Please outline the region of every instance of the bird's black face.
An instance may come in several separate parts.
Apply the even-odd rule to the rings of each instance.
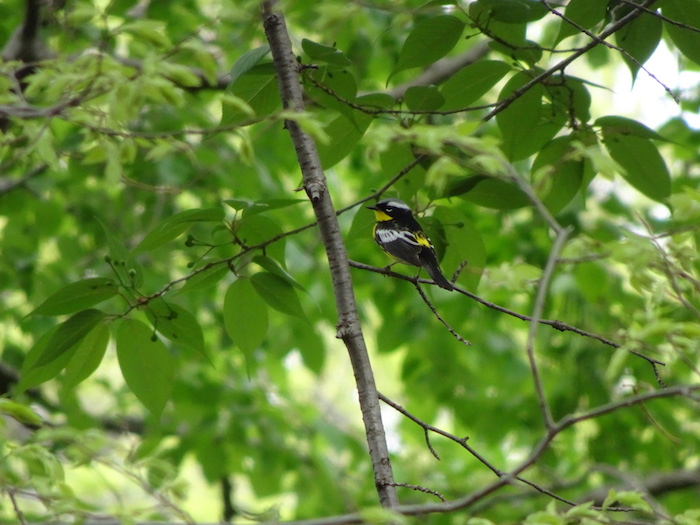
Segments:
[[[412,214],[410,208],[403,201],[396,199],[387,199],[380,201],[374,206],[366,207],[369,209],[374,210],[378,219],[388,220],[400,217],[410,217]]]

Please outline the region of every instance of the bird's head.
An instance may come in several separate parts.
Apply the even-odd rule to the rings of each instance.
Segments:
[[[376,221],[387,221],[405,217],[412,217],[412,212],[408,205],[404,202],[398,199],[391,198],[389,199],[384,199],[373,206],[369,206],[366,208],[375,211]]]

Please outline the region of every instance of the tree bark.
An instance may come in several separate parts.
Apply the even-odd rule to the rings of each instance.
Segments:
[[[286,125],[295,147],[304,182],[304,188],[312,204],[328,259],[338,314],[337,337],[343,340],[348,351],[356,382],[365,431],[374,472],[375,482],[381,506],[392,507],[398,504],[392,471],[380,409],[379,400],[372,370],[358,316],[346,250],[314,141],[294,120],[286,120]],[[283,15],[276,8],[276,1],[262,1],[264,29],[270,45],[284,108],[291,111],[301,112],[304,108],[303,95],[299,77],[298,64],[294,55]]]

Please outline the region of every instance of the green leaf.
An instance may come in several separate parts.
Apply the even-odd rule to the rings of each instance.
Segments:
[[[533,162],[531,170],[534,176],[538,171],[545,179],[543,185],[541,180],[536,181],[536,188],[539,196],[551,213],[555,214],[562,210],[574,197],[581,188],[584,178],[584,171],[586,160],[569,158],[574,150],[569,135],[556,138],[544,146]]]
[[[325,127],[325,131],[330,139],[328,144],[316,144],[323,169],[328,169],[338,163],[352,151],[362,137],[372,121],[374,117],[355,110],[355,115],[354,122],[342,115],[338,116]]]
[[[281,102],[278,83],[275,74],[274,69],[271,64],[262,64],[254,67],[245,74],[241,75],[235,82],[231,84],[228,91],[246,103],[254,112],[256,117],[263,117],[271,114],[281,108]],[[242,121],[250,119],[250,115],[237,105],[223,104],[221,125],[230,125]]]
[[[484,207],[503,210],[515,209],[528,205],[530,202],[528,198],[516,184],[505,181],[501,179],[484,175],[475,175],[456,181],[448,190],[446,196],[460,196],[467,201]]]
[[[624,26],[615,33],[616,43],[628,54],[623,54],[622,57],[629,68],[634,81],[640,68],[640,64],[644,64],[652,55],[660,42],[662,34],[662,22],[660,18],[647,13],[643,13],[632,21]]]
[[[225,199],[224,202],[232,208],[238,211],[244,211],[246,218],[256,214],[283,208],[308,202],[308,199],[270,199],[257,201],[253,201],[245,199]]]
[[[503,151],[512,161],[530,155],[530,147],[523,149],[525,139],[530,140],[533,135],[534,128],[539,124],[542,113],[542,100],[546,93],[544,87],[538,84],[534,86],[518,98],[505,109],[496,115],[496,120],[503,136]],[[530,80],[530,75],[524,72],[513,76],[504,87],[499,96],[499,100],[506,99]]]
[[[338,111],[349,119],[354,121],[354,110],[347,102],[354,103],[357,95],[357,84],[355,79],[350,71],[342,70],[331,70],[328,66],[324,66],[316,70],[311,70],[308,74],[309,78],[313,80],[306,83],[306,88],[305,93],[312,99],[317,102],[320,106]]]
[[[603,128],[603,141],[612,158],[624,169],[622,175],[632,186],[645,195],[655,201],[662,202],[670,196],[671,190],[671,181],[667,166],[658,150],[649,139],[637,136],[623,134]]]
[[[440,108],[444,104],[445,99],[435,86],[412,86],[407,89],[404,95],[404,101],[409,109],[415,111],[434,111]]]
[[[522,23],[526,23],[538,20],[545,16],[549,11],[542,3],[537,0],[478,0],[476,3],[487,12],[492,19],[501,22],[513,24]]]
[[[269,45],[266,44],[262,46],[251,50],[245,53],[240,57],[236,61],[232,67],[230,73],[231,78],[230,81],[230,85],[234,84],[239,77],[240,77],[249,71],[255,66],[259,64],[262,59],[268,54],[270,50]]]
[[[133,256],[120,240],[114,234],[111,230],[103,221],[96,217],[96,219],[100,224],[107,238],[108,254],[113,262],[111,266],[121,281],[137,287],[141,286],[143,282],[143,271]]]
[[[389,80],[396,74],[407,69],[426,66],[445,56],[459,42],[465,24],[457,17],[450,15],[439,15],[419,22],[409,34],[401,49],[397,63],[389,78]]]
[[[233,341],[241,350],[248,359],[263,341],[268,329],[268,313],[266,303],[256,291],[250,279],[237,279],[228,289],[224,298],[223,315],[225,329]]]
[[[255,274],[251,277],[251,281],[256,291],[265,301],[268,305],[285,314],[301,318],[305,318],[301,303],[295,291],[293,286],[280,276],[267,272],[260,272]]]
[[[353,63],[337,48],[317,43],[307,39],[303,39],[301,44],[304,51],[313,62],[323,62],[340,67],[346,67],[351,65]]]
[[[558,81],[547,86],[547,91],[554,107],[559,114],[566,114],[582,122],[588,122],[591,117],[590,112],[591,96],[585,83],[580,79],[573,77],[566,76],[557,80]]]
[[[72,313],[95,305],[117,295],[119,291],[118,284],[111,279],[105,278],[91,278],[72,283],[59,290],[50,296],[29,315],[63,315]]]
[[[72,356],[65,368],[64,383],[63,381],[64,388],[72,389],[92,374],[97,369],[101,362],[105,353],[109,340],[109,331],[107,327],[104,323],[100,323],[92,330],[87,335],[78,346]]]
[[[543,55],[543,50],[539,44],[530,40],[522,39],[523,40],[497,41],[489,41],[489,48],[517,62],[523,62],[531,66],[533,66],[541,60]]]
[[[119,31],[128,32],[152,44],[157,48],[167,49],[172,48],[172,44],[167,36],[163,22],[159,21],[140,19],[123,24],[119,27]]]
[[[564,11],[565,19],[562,19],[559,32],[555,40],[555,46],[568,37],[580,33],[580,30],[574,25],[568,22],[569,20],[579,26],[585,29],[589,29],[604,20],[609,2],[609,0],[570,0]]]
[[[260,214],[249,216],[244,214],[242,219],[235,221],[235,229],[236,235],[246,246],[253,246],[265,242],[272,238],[282,235],[283,231],[279,223],[267,216]],[[284,238],[280,238],[279,240],[265,247],[265,251],[274,259],[280,261],[285,261],[285,250],[286,242]]]
[[[12,417],[22,424],[34,426],[41,426],[43,422],[42,418],[29,407],[7,399],[0,399],[0,414],[3,414]]]
[[[134,253],[140,253],[153,250],[163,245],[176,238],[189,228],[195,223],[200,222],[221,222],[224,218],[224,211],[220,208],[209,208],[205,209],[196,209],[184,211],[168,217],[162,221],[152,230],[147,235],[134,249]]]
[[[181,288],[174,292],[174,294],[187,293],[196,291],[209,290],[215,288],[219,281],[221,281],[230,271],[228,267],[220,264],[199,271],[187,280]]]
[[[484,95],[500,81],[512,69],[509,65],[500,61],[487,61],[475,62],[461,69],[451,77],[442,85],[441,90],[445,102],[441,109],[446,112],[466,107]]]
[[[33,365],[37,367],[45,366],[71,350],[87,336],[104,318],[105,314],[99,310],[93,309],[89,309],[77,313],[61,324],[48,342],[44,350]]]
[[[258,255],[253,257],[253,261],[269,272],[274,274],[284,279],[291,285],[301,291],[305,291],[304,287],[288,273],[284,269],[277,261],[266,256]]]
[[[150,302],[145,312],[155,329],[162,335],[174,343],[179,345],[183,345],[199,352],[206,356],[204,348],[204,338],[202,329],[199,323],[193,314],[176,304],[166,301],[161,298]]]
[[[127,385],[138,399],[156,418],[160,416],[172,392],[174,376],[174,371],[172,359],[163,343],[157,338],[153,339],[154,335],[152,329],[142,322],[134,319],[124,319],[118,327],[116,340],[117,357],[121,371]]]
[[[323,343],[324,339],[314,328],[309,326],[306,322],[294,323],[294,333],[299,343],[298,348],[305,366],[318,376],[322,373],[326,356],[325,347]]]
[[[664,22],[664,26],[673,42],[683,54],[686,57],[700,66],[700,33],[693,29],[700,27],[700,0],[665,0],[661,6],[662,14],[666,17],[673,21],[684,25],[685,27],[679,26],[669,22]]]
[[[358,97],[355,102],[355,104],[370,111],[374,111],[382,109],[391,108],[395,103],[394,97],[386,93],[371,93]]]
[[[15,395],[18,395],[26,390],[51,379],[57,375],[65,366],[69,359],[69,354],[66,354],[48,365],[40,367],[34,366],[38,358],[45,350],[48,343],[58,329],[58,325],[41,336],[34,344],[25,357],[20,374],[20,379],[18,383],[15,387]]]
[[[487,2],[472,2],[469,6],[469,16],[476,28],[487,32],[493,42],[499,41],[511,49],[507,54],[507,56],[513,53],[525,40],[527,32],[527,23],[509,23],[497,20],[493,16],[490,7]]]
[[[615,134],[626,135],[649,139],[666,141],[667,139],[638,121],[624,117],[611,115],[599,118],[594,122],[595,126],[602,128],[604,134]]]
[[[380,156],[381,167],[383,173],[388,179],[394,177],[412,163],[416,160],[416,155],[409,143],[403,141],[392,143]],[[396,183],[391,188],[399,192],[399,197],[408,203],[418,190],[422,188],[425,184],[426,170],[420,163],[416,165]]]
[[[441,235],[447,247],[440,262],[443,272],[450,281],[455,270],[466,260],[467,265],[460,274],[457,281],[469,290],[476,291],[480,278],[484,271],[486,260],[486,248],[480,233],[471,221],[462,213],[452,208],[437,206],[431,218],[440,223],[440,229],[438,235],[432,230],[435,226],[425,220],[431,241],[438,244]]]

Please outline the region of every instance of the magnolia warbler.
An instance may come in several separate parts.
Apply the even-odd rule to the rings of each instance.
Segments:
[[[440,269],[434,247],[416,220],[407,204],[397,199],[386,199],[366,208],[373,210],[377,221],[373,229],[375,242],[390,256],[400,262],[419,267],[425,268],[437,285],[447,290],[453,290],[454,286],[445,278]]]

